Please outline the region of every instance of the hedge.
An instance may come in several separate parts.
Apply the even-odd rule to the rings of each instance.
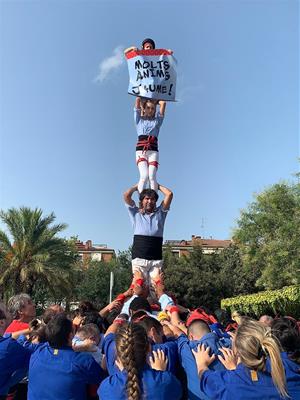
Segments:
[[[243,295],[232,298],[223,299],[221,302],[221,308],[225,309],[231,312],[236,311],[240,312],[243,315],[249,315],[257,318],[264,314],[274,314],[289,315],[300,319],[300,285],[292,286],[285,287],[279,290],[271,290],[248,295]]]

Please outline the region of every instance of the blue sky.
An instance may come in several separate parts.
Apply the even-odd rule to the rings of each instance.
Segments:
[[[253,198],[253,194],[282,179],[292,179],[292,174],[298,171],[299,141],[299,7],[297,0],[157,1],[13,1],[1,0],[0,8],[0,208],[6,209],[23,205],[42,208],[47,213],[54,211],[58,221],[68,223],[65,236],[76,235],[82,240],[92,239],[95,243],[105,243],[116,249],[126,249],[132,241],[132,230],[122,199],[122,191],[138,181],[138,172],[134,161],[136,135],[132,114],[133,98],[127,94],[128,75],[126,63],[118,55],[123,48],[140,44],[145,37],[153,37],[160,48],[172,48],[178,61],[177,104],[167,104],[166,118],[160,132],[160,166],[157,180],[174,190],[174,199],[165,230],[165,239],[189,239],[193,234],[222,239],[230,238],[240,212]],[[106,59],[106,69],[99,68]]]

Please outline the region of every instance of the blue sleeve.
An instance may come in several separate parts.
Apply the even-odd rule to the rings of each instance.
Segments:
[[[135,124],[138,124],[140,120],[141,116],[141,109],[138,109],[134,108],[134,120]]]
[[[174,302],[171,297],[166,294],[164,294],[159,298],[159,302],[162,310],[163,310],[169,305],[174,305]]]
[[[171,341],[160,344],[155,344],[152,346],[152,350],[157,350],[159,349],[163,351],[166,355],[168,359],[167,370],[173,373],[176,373],[178,369],[178,354],[177,345],[176,341]]]
[[[12,363],[11,371],[21,369],[27,369],[29,366],[29,364],[31,353],[30,351],[19,344],[16,340],[12,339],[11,340],[8,349],[8,356],[10,360],[11,365]]]
[[[87,384],[100,384],[103,379],[104,379],[105,375],[104,371],[91,355],[83,353],[77,353],[78,355],[75,360],[74,363],[79,371],[80,375],[83,377]]]
[[[137,206],[136,205],[132,206],[129,206],[131,205],[125,203],[126,208],[127,207],[130,219],[133,226],[135,226],[135,216],[138,212],[139,210]]]
[[[43,345],[45,344],[43,343],[33,343],[28,340],[27,340],[26,336],[22,335],[17,339],[17,341],[21,346],[25,348],[32,353],[36,351],[37,349]]]
[[[115,334],[111,333],[104,337],[103,346],[103,351],[104,355],[105,355],[107,368],[109,375],[111,375],[119,371],[117,367],[115,366],[116,354],[115,338]]]
[[[204,372],[200,378],[200,390],[206,394],[209,398],[212,398],[216,400],[225,398],[224,397],[224,395],[226,391],[225,381],[224,376],[225,378],[226,371],[222,372],[208,370]]]
[[[163,202],[162,202],[157,209],[160,214],[160,216],[162,223],[164,223],[168,212],[170,209],[171,208],[165,209],[163,207]]]
[[[178,337],[177,342],[179,357],[180,362],[187,374],[190,372],[194,373],[196,370],[196,363],[189,344],[189,341],[186,335],[183,334]]]

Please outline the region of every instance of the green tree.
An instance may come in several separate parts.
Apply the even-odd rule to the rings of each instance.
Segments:
[[[46,290],[52,293],[54,296],[59,294],[65,297],[71,291],[70,276],[76,257],[73,245],[68,241],[57,236],[61,232],[66,228],[66,224],[53,224],[55,220],[55,214],[43,216],[42,209],[32,209],[25,207],[18,209],[12,208],[5,212],[0,211],[0,217],[6,228],[6,232],[0,229],[0,245],[2,261],[0,265],[0,285],[3,291],[7,296],[21,292],[25,292],[34,297],[35,289]]]
[[[234,244],[221,251],[218,257],[218,261],[221,267],[216,277],[217,280],[221,298],[225,298],[245,294],[252,293],[258,290],[255,285],[257,277],[253,270],[244,266],[240,249]]]
[[[177,258],[168,250],[165,253],[164,258],[165,268],[164,266],[165,278],[165,282],[167,290],[173,292],[180,304],[194,308],[202,305],[214,309],[219,307],[222,293],[218,277],[221,269],[220,257],[217,253],[209,255],[204,255],[201,246],[195,246],[189,256]]]
[[[109,262],[97,261],[91,261],[86,269],[81,271],[79,278],[75,287],[75,293],[78,301],[89,300],[99,307],[105,306],[109,302],[110,273],[113,272],[114,276],[113,297],[114,296],[127,290],[132,280],[130,253],[129,251],[119,253],[115,260]]]
[[[246,210],[242,210],[233,238],[240,250],[242,254],[243,263],[245,268],[252,271],[256,284],[257,288],[278,289],[288,285],[300,284],[300,187],[299,183],[294,184],[284,183],[280,183],[272,186],[258,195]]]

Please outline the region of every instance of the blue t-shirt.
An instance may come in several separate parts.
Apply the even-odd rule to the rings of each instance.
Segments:
[[[155,350],[155,351],[160,350],[164,351],[164,352],[168,359],[167,370],[175,374],[178,372],[179,362],[178,351],[177,340],[173,340],[172,342],[171,340],[163,343],[152,343],[151,346],[152,351]]]
[[[140,385],[142,393],[145,397],[141,398],[157,400],[180,400],[182,393],[182,388],[180,383],[174,375],[167,371],[156,371],[147,366],[145,366],[140,375]],[[111,399],[112,400],[127,400],[128,398],[126,391],[127,377],[127,373],[122,371],[115,374],[105,379],[98,389],[98,394],[101,400]]]
[[[21,346],[17,341],[13,339],[9,336],[4,338],[0,336],[0,395],[6,395],[8,390],[11,385],[11,377],[17,370],[24,369],[28,369],[31,352]]]
[[[28,400],[82,400],[86,399],[86,384],[98,384],[104,379],[104,373],[102,369],[91,356],[85,353],[74,352],[71,347],[66,347],[58,349],[51,348],[47,342],[35,351],[31,357],[29,371]]]
[[[260,371],[257,372],[257,380],[252,380],[250,369],[240,363],[235,370],[229,371],[205,371],[200,379],[200,388],[211,398],[218,400],[268,400],[283,400],[276,388],[272,380],[270,364],[267,360],[266,369],[264,372]],[[284,399],[296,400],[300,399],[300,382],[299,365],[287,359],[287,357],[283,352],[282,359],[285,370],[287,386],[287,391],[290,397]]]
[[[160,115],[160,113],[157,113],[155,117],[151,119],[145,117],[141,117],[141,110],[139,109],[134,108],[134,119],[138,136],[143,135],[153,136],[158,137],[159,135],[159,131],[163,121],[164,117],[164,116]]]
[[[282,361],[285,369],[286,381],[287,391],[290,397],[289,400],[294,399],[300,399],[300,364],[297,363],[289,359],[288,355],[286,352],[282,352],[281,355]],[[271,365],[268,358],[266,365],[266,370],[270,372],[271,370]]]
[[[189,341],[186,335],[182,334],[177,339],[180,362],[186,373],[187,377],[188,392],[188,396],[189,400],[200,400],[198,399],[206,400],[211,398],[207,396],[200,390],[199,379],[196,362],[191,349],[196,349],[199,344],[203,344],[207,347],[209,346],[213,354],[221,354],[218,349],[223,346],[220,344],[220,340],[215,333],[209,333],[203,336],[201,340]],[[209,367],[210,369],[215,370],[225,370],[225,368],[217,358]]]
[[[139,212],[139,208],[136,205],[132,206],[126,204],[133,227],[134,231],[134,235],[152,236],[159,237],[163,237],[163,233],[165,221],[167,214],[168,210],[165,210],[161,204],[156,210],[151,214]]]

